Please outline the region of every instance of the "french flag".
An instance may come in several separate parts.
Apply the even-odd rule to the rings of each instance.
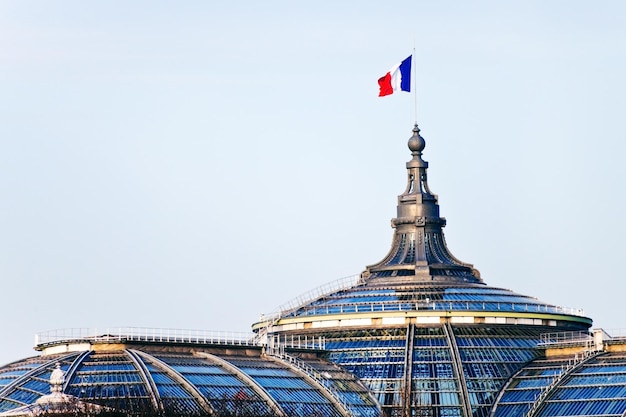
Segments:
[[[378,83],[380,87],[379,97],[386,96],[398,91],[403,91],[410,92],[411,72],[412,54],[400,63],[393,66],[390,71],[378,80]]]

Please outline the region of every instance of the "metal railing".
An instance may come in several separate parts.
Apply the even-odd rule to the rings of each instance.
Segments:
[[[560,314],[582,317],[586,317],[583,309],[579,308],[557,306],[538,303],[500,302],[452,301],[422,301],[412,302],[402,301],[352,303],[333,305],[314,305],[310,303],[327,295],[352,288],[363,283],[363,278],[358,274],[336,280],[313,289],[296,297],[279,307],[276,311],[266,314],[261,314],[259,322],[268,322],[274,324],[282,318],[287,317],[298,311],[297,316],[324,315],[354,313],[430,310],[439,311],[454,311],[458,310],[477,311],[500,311]]]
[[[350,303],[331,305],[315,305],[303,303],[300,307],[282,311],[273,315],[265,315],[261,317],[261,321],[275,321],[279,318],[289,317],[294,312],[298,310],[297,316],[308,316],[353,313],[406,311],[456,311],[515,312],[560,314],[585,317],[583,309],[555,306],[544,304],[509,302],[482,302],[460,301],[417,302],[397,301],[383,302]]]
[[[324,284],[302,294],[279,306],[277,310],[271,313],[261,315],[260,321],[276,321],[290,312],[304,305],[316,300],[325,295],[351,288],[363,282],[360,274],[356,274],[338,279],[334,281]]]
[[[257,344],[254,340],[255,334],[250,332],[237,332],[215,331],[183,329],[126,327],[111,327],[102,329],[94,328],[70,328],[53,330],[39,333],[35,335],[35,345],[37,346],[62,342],[78,342],[82,341],[89,342],[160,342],[206,344],[253,345]]]
[[[266,347],[266,352],[271,355],[278,356],[285,354],[285,349],[302,349],[325,350],[325,337],[321,336],[295,335],[291,335],[269,334],[266,341],[261,341],[261,345]]]
[[[626,340],[626,329],[622,328],[618,328],[620,329],[599,329],[602,331],[608,336],[610,340],[619,340],[621,341]]]
[[[267,346],[267,340],[260,339],[257,334],[250,332],[236,332],[178,329],[147,328],[131,327],[117,327],[104,329],[90,328],[70,328],[53,330],[39,333],[35,335],[35,347],[41,347],[65,343],[114,343],[137,342],[173,343],[214,345],[259,346]],[[283,349],[324,349],[325,345],[324,337],[290,336],[271,336],[272,342]]]
[[[597,328],[592,331],[594,332],[576,331],[549,333],[540,335],[540,341],[538,346],[545,347],[572,346],[585,346],[595,344],[599,344],[610,341],[621,344],[626,342],[626,329],[609,329]]]
[[[538,346],[545,347],[551,346],[576,345],[585,346],[593,342],[593,336],[589,332],[583,331],[569,331],[565,332],[558,332],[541,334]]]

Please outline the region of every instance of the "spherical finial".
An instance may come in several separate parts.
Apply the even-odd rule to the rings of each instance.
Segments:
[[[419,135],[420,130],[417,123],[413,129],[413,134],[408,142],[408,146],[411,151],[421,153],[425,147],[425,140]]]

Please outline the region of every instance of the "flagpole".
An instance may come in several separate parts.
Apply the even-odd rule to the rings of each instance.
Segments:
[[[414,108],[415,124],[416,126],[418,122],[417,115],[417,80],[416,73],[417,75],[416,66],[416,55],[415,42],[415,38],[414,36],[414,40],[413,57],[412,59],[413,63],[413,77],[414,101]]]

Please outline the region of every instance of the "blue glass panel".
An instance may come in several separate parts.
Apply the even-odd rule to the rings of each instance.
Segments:
[[[193,398],[191,394],[184,389],[180,385],[158,384],[157,387],[160,396],[165,398],[169,397],[180,398]]]
[[[203,375],[191,374],[189,375],[184,375],[186,379],[190,382],[195,385],[205,385],[228,386],[243,386],[245,385],[242,381],[235,377],[231,375]]]
[[[293,377],[294,373],[288,369],[272,368],[253,368],[244,366],[240,366],[240,369],[247,374],[251,376],[280,376]]]
[[[35,402],[42,394],[25,391],[17,389],[12,392],[5,397],[7,398],[27,404]]]
[[[43,380],[30,379],[25,383],[21,385],[21,387],[38,392],[45,395],[49,393],[50,391],[50,383],[47,381]]]
[[[623,373],[625,368],[624,369],[624,365],[620,364],[621,365],[608,365],[592,366],[584,368],[579,372],[584,373]]]
[[[326,344],[326,350],[347,349],[355,349],[372,348],[370,349],[379,348],[403,348],[405,344],[404,339],[398,339],[394,340],[356,340],[328,341]],[[435,343],[427,346],[437,345]]]
[[[204,373],[217,374],[226,374],[228,373],[218,366],[206,365],[190,366],[192,365],[169,365],[175,370],[182,374],[187,373],[193,373],[200,374]]]
[[[342,298],[338,298],[324,299],[311,304],[312,305],[334,305],[357,304],[375,303],[388,302],[397,302],[398,298],[395,296],[373,296],[355,296]]]
[[[468,390],[473,391],[495,391],[499,390],[500,385],[499,381],[496,381],[492,379],[477,378],[469,379],[466,374],[466,381]]]
[[[611,401],[609,407],[607,407],[607,413],[614,414],[623,415],[626,411],[626,399],[619,399],[617,400]]]
[[[516,380],[515,386],[511,385],[511,388],[533,388],[544,387],[550,384],[553,378],[536,378],[534,379],[521,379]]]
[[[575,376],[573,376],[567,383],[567,385],[584,385],[607,384],[626,384],[626,374],[618,375],[620,374],[605,374],[603,375]],[[626,373],[626,367],[625,370]]]
[[[37,375],[37,377],[47,380],[49,380],[50,377],[52,372],[52,368],[49,368],[42,371],[40,371]],[[61,369],[65,371],[67,370],[67,366],[61,366]]]
[[[524,347],[530,349],[534,349],[538,341],[534,339],[517,339],[501,337],[477,337],[456,337],[457,344],[460,348],[471,347]]]
[[[203,414],[203,410],[197,402],[197,401],[193,399],[183,398],[161,398],[162,403],[164,408],[168,414],[173,413],[180,413],[184,415],[199,415]]]
[[[23,375],[35,368],[33,367],[31,368],[10,369],[9,369],[2,371],[0,371],[0,377],[4,378],[5,377],[18,377]]]
[[[529,389],[527,390],[515,390],[511,391],[509,390],[504,393],[500,401],[503,402],[533,402],[537,398],[541,391],[537,389]]]
[[[404,364],[378,364],[374,363],[374,364],[351,365],[349,364],[343,366],[345,368],[360,378],[364,379],[381,378],[399,378],[403,376],[404,370]]]
[[[340,397],[344,403],[353,405],[356,404],[371,404],[368,397],[366,397],[364,393],[351,392],[347,391],[341,391],[337,390],[336,392]]]
[[[587,387],[563,388],[558,390],[553,399],[561,400],[578,399],[589,399],[612,398],[621,398],[626,397],[626,386],[589,386]]]
[[[502,364],[492,363],[464,363],[463,365],[465,373],[470,376],[476,376],[494,378],[502,378],[508,376],[507,370]]]
[[[86,399],[90,398],[97,399],[101,399],[104,397],[111,397],[115,399],[118,397],[143,397],[147,395],[146,389],[143,384],[134,384],[130,385],[74,385],[69,388],[67,394]]]
[[[455,288],[446,288],[444,293],[455,293],[478,294],[484,294],[488,293],[504,295],[511,294],[513,293],[509,290],[490,287],[479,287],[481,288],[473,287],[459,287]]]
[[[412,374],[413,378],[450,378],[454,376],[452,365],[449,363],[432,363],[428,364],[420,363],[413,363],[413,372]]]
[[[234,399],[224,399],[216,400],[211,402],[213,409],[220,415],[245,416],[259,416],[272,415],[272,412],[266,403],[258,401],[248,401],[242,396]]]
[[[446,406],[459,405],[460,403],[460,398],[458,393],[454,392],[443,392],[439,391],[438,393],[439,399],[439,404]]]
[[[293,389],[310,389],[311,387],[309,384],[300,379],[294,378],[282,378],[262,377],[258,377],[254,379],[257,383],[264,387],[271,387]]]
[[[354,295],[370,295],[374,294],[383,295],[395,294],[395,291],[388,289],[376,289],[358,290],[354,290],[350,289],[349,294]],[[344,291],[341,293],[349,293],[345,291]],[[340,293],[334,293],[337,294],[342,294]]]
[[[85,373],[81,371],[75,374],[71,381],[71,384],[93,384],[116,383],[133,383],[142,382],[141,376],[137,372],[127,373],[126,372],[122,373]]]
[[[234,398],[240,390],[240,387],[224,386],[210,386],[205,385],[201,386],[198,386],[199,391],[203,393],[207,398],[212,399],[223,399]]]
[[[20,407],[22,404],[7,400],[0,400],[0,413],[14,409]]]
[[[108,363],[104,364],[94,363],[85,363],[82,368],[82,371],[89,372],[99,372],[122,371],[130,371],[135,370],[134,364],[130,363]]]
[[[444,337],[438,338],[431,338],[419,337],[414,339],[414,346],[416,347],[420,347],[425,346],[430,347],[447,346],[447,341]],[[404,344],[404,340],[402,340],[403,346]]]
[[[354,417],[380,417],[380,413],[379,412],[376,408],[368,406],[352,406],[351,411]]]
[[[283,403],[297,402],[308,403],[328,403],[328,400],[324,397],[317,391],[313,390],[286,390],[274,388],[267,388],[267,392],[277,401]]]
[[[494,417],[516,417],[525,416],[527,412],[528,412],[530,408],[529,404],[517,404],[513,405],[500,405],[495,409]]]
[[[626,408],[626,401],[622,400],[616,401],[582,401],[560,402],[549,402],[541,413],[541,416],[574,416],[583,415],[587,416],[598,415],[621,415]]]
[[[537,374],[537,375],[548,376],[556,376],[561,374],[562,370],[561,368],[549,368],[547,369],[541,369]]]
[[[324,405],[316,404],[314,405],[301,403],[296,403],[292,404],[284,404],[283,408],[288,416],[300,417],[315,416],[319,415],[321,416],[334,417],[340,415],[334,408],[328,405]]]
[[[156,385],[157,384],[172,384],[174,383],[172,379],[167,375],[163,373],[159,372],[153,372],[151,375]]]
[[[430,362],[451,361],[451,355],[449,349],[415,349],[413,352],[413,360],[419,362]]]
[[[492,393],[488,392],[480,391],[469,391],[468,394],[470,399],[470,403],[475,406],[484,406],[491,405],[493,401],[494,397]],[[482,410],[484,407],[476,407],[475,410]],[[483,413],[479,412],[474,414],[480,415]]]

